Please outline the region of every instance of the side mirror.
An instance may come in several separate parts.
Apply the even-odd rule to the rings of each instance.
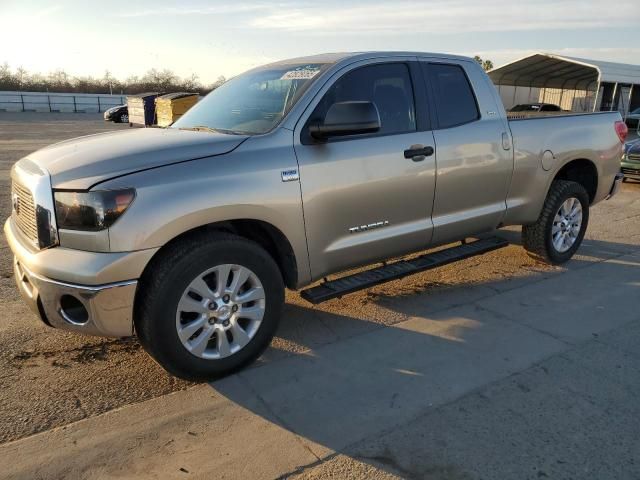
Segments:
[[[324,140],[331,137],[370,133],[377,132],[381,127],[381,123],[378,110],[376,106],[373,102],[365,101],[347,101],[333,104],[328,110],[323,122],[309,125],[309,133],[314,139]]]

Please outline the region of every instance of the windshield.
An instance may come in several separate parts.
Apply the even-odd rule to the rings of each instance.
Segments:
[[[247,134],[263,134],[274,128],[292,107],[313,81],[329,64],[291,64],[288,65],[267,66],[252,70],[230,80],[210,93],[173,124],[171,128],[221,131],[226,133]]]

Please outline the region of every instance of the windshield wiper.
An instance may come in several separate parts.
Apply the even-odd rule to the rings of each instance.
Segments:
[[[182,130],[199,131],[204,131],[214,133],[218,133],[236,135],[240,135],[244,133],[229,130],[209,127],[207,126],[194,126],[192,127],[182,127],[178,129]]]

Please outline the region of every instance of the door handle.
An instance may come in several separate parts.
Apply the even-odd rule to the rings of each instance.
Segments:
[[[434,148],[430,146],[426,146],[418,144],[410,146],[410,148],[404,151],[404,159],[411,159],[415,162],[422,161],[428,156],[434,155]]]

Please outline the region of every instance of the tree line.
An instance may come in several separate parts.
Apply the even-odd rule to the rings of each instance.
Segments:
[[[225,77],[221,76],[212,84],[204,85],[195,74],[185,78],[180,77],[170,70],[166,69],[162,70],[152,69],[141,76],[131,76],[123,80],[117,79],[107,70],[101,79],[90,76],[82,76],[78,77],[70,75],[63,70],[57,70],[47,74],[31,73],[21,67],[12,69],[6,62],[0,66],[0,91],[30,91],[60,93],[133,94],[153,91],[158,92],[173,92],[178,91],[197,92],[203,96],[226,81]]]
[[[63,70],[57,70],[47,74],[31,73],[20,66],[13,71],[6,62],[0,66],[0,91],[30,91],[60,93],[129,94],[148,92],[171,92],[180,91],[197,92],[203,96],[226,81],[225,76],[220,76],[214,83],[207,85],[201,83],[198,76],[194,74],[186,78],[181,78],[169,69],[159,70],[153,68],[140,77],[136,76],[131,76],[124,80],[117,79],[107,70],[102,78],[87,76],[78,77],[70,75]],[[493,64],[491,60],[484,60],[475,55],[475,60],[486,70],[493,69]]]

